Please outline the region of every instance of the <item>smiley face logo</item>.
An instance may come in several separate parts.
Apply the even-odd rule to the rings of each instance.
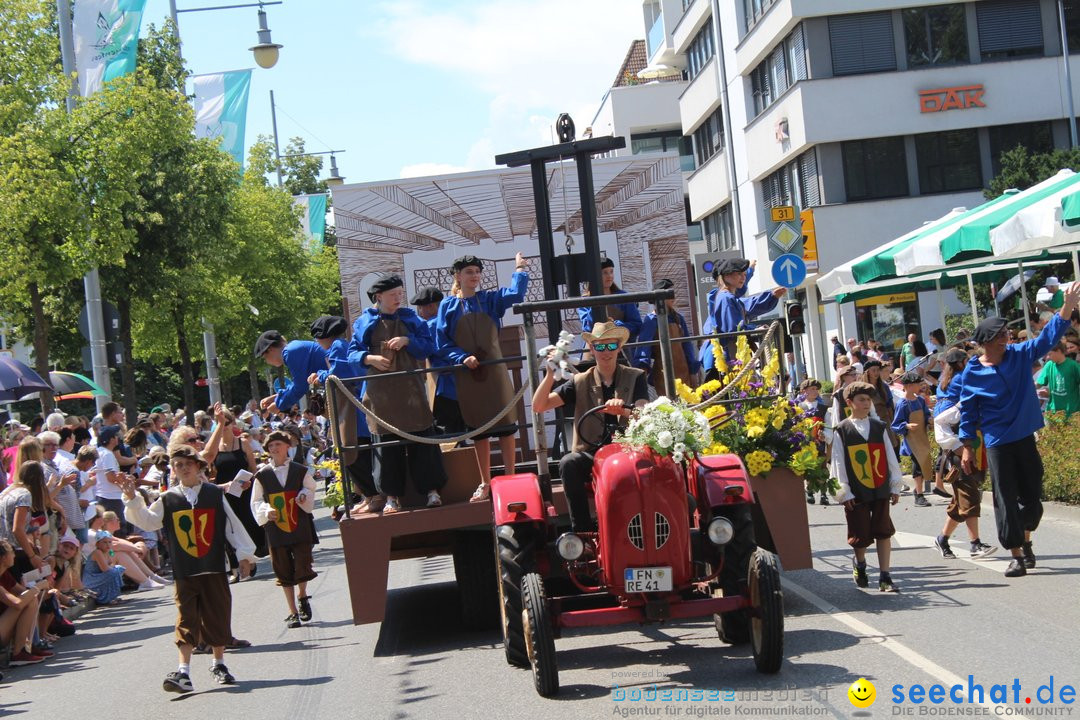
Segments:
[[[872,705],[876,699],[876,690],[873,684],[864,678],[860,678],[848,688],[848,697],[852,705],[858,708],[866,708]]]

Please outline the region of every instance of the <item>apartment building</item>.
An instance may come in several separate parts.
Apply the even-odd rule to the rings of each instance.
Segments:
[[[708,250],[738,250],[760,262],[754,290],[771,285],[765,230],[769,207],[791,204],[814,209],[820,275],[956,207],[972,207],[984,201],[982,191],[997,172],[1000,154],[1020,144],[1037,151],[1069,146],[1068,108],[1057,0],[977,0],[973,2],[901,2],[881,0],[645,0],[642,5],[651,67],[674,68],[686,81],[677,101],[681,127],[692,148],[695,168],[686,175],[690,220],[700,225],[702,241]],[[940,309],[933,293],[876,299],[842,307],[842,325],[835,305],[820,303],[812,273],[797,294],[808,306],[809,331],[804,359],[822,377],[829,363],[828,338],[838,332],[894,342],[911,330],[923,336],[939,325]],[[1069,52],[1080,53],[1080,3],[1064,2]],[[945,292],[948,313],[963,311],[950,292]],[[1073,92],[1080,100],[1080,78],[1073,77]]]

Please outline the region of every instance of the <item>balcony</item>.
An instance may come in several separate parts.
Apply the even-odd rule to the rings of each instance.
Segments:
[[[665,32],[663,16],[659,15],[653,23],[647,34],[646,40],[648,57],[652,58],[658,48],[664,45],[665,39]]]
[[[689,135],[720,105],[720,101],[717,82],[717,59],[714,57],[709,60],[698,74],[686,87],[679,98],[679,113],[681,118],[684,134]]]
[[[711,20],[711,3],[707,0],[695,0],[686,10],[672,31],[672,42],[675,52],[680,55],[684,54],[691,42],[703,25]]]
[[[724,150],[714,155],[687,179],[687,191],[690,197],[691,213],[691,219],[696,222],[708,215],[730,199],[730,195],[727,162]]]

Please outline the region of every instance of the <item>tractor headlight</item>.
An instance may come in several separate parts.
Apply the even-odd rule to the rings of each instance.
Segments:
[[[574,533],[568,532],[563,534],[557,539],[556,548],[559,555],[566,560],[571,561],[576,560],[582,556],[584,552],[584,541]]]
[[[731,522],[725,518],[721,517],[717,517],[712,520],[708,526],[707,533],[710,541],[717,546],[722,546],[728,543],[733,539],[734,533],[734,528]]]

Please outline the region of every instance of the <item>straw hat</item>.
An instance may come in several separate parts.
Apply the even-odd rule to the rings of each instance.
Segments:
[[[610,321],[594,324],[592,332],[583,332],[582,337],[586,343],[591,344],[599,342],[612,341],[618,342],[621,347],[629,339],[629,331],[624,327]]]

